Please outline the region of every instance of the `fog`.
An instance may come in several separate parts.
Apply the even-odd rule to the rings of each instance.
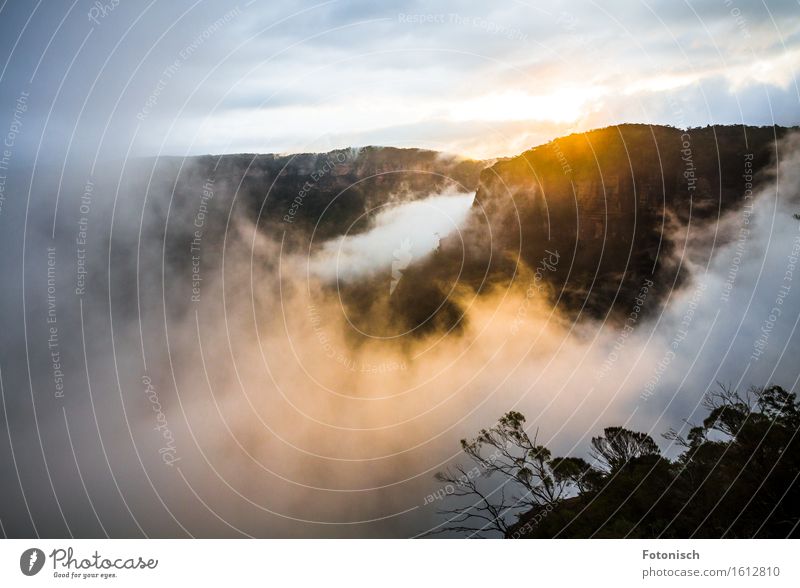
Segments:
[[[513,282],[498,281],[480,295],[456,282],[448,295],[465,312],[460,329],[386,335],[380,325],[355,325],[341,299],[340,284],[363,284],[384,298],[412,264],[433,259],[440,238],[458,236],[472,221],[471,194],[446,193],[374,210],[367,229],[302,250],[290,247],[292,226],[281,232],[263,230],[222,178],[217,180],[199,246],[200,263],[193,265],[192,237],[201,195],[190,201],[175,200],[174,186],[151,184],[144,191],[124,190],[132,170],[108,167],[95,179],[87,201],[87,178],[39,174],[26,207],[18,200],[4,208],[4,275],[17,277],[3,282],[3,439],[2,522],[8,536],[417,536],[444,522],[426,497],[438,489],[433,473],[463,458],[458,444],[511,409],[522,411],[541,442],[560,454],[584,455],[590,438],[612,424],[651,432],[666,452],[675,452],[659,434],[702,416],[698,409],[704,394],[721,382],[741,388],[772,383],[796,387],[800,303],[794,282],[800,242],[800,225],[792,215],[798,204],[800,152],[796,136],[789,156],[745,204],[707,229],[681,227],[674,233],[676,260],[690,268],[691,278],[679,289],[660,283],[644,284],[626,323],[572,320],[540,293],[537,271],[521,265]],[[41,205],[59,181],[63,182],[59,216]],[[86,290],[79,291],[81,248],[85,252]]]
[[[357,278],[390,268],[394,260],[396,268],[410,264],[413,259],[420,259],[437,250],[441,239],[458,230],[466,219],[473,201],[474,194],[444,193],[421,200],[410,201],[397,205],[388,204],[376,211],[373,223],[367,232],[354,235],[346,234],[342,237],[325,243],[322,250],[309,260],[310,270],[316,275],[329,280]]]

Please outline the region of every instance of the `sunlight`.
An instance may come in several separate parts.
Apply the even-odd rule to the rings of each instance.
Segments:
[[[549,94],[533,95],[520,91],[510,91],[485,95],[455,105],[451,112],[451,118],[458,121],[479,120],[495,121],[536,120],[564,123],[573,122],[579,119],[586,110],[587,103],[601,94],[598,88],[565,88]]]

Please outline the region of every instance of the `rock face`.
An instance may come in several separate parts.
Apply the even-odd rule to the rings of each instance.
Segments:
[[[428,150],[385,147],[363,147],[337,150],[322,154],[268,155],[243,154],[192,158],[181,172],[178,185],[197,190],[197,183],[211,178],[229,194],[235,194],[242,205],[248,208],[252,219],[268,230],[291,227],[293,231],[316,230],[315,240],[324,239],[344,233],[363,216],[378,207],[397,202],[423,198],[443,191],[472,192],[476,189],[480,173],[487,163]]]
[[[510,159],[502,160],[482,172],[475,202],[475,216],[487,224],[492,236],[490,245],[501,272],[512,272],[515,263],[521,262],[533,269],[556,250],[561,261],[555,269],[543,274],[552,286],[555,300],[572,313],[585,312],[602,317],[613,311],[617,301],[628,303],[646,280],[654,280],[665,294],[682,279],[682,254],[686,246],[714,231],[714,223],[726,212],[744,204],[778,157],[779,141],[790,129],[779,127],[718,126],[683,130],[663,126],[622,125],[560,138]]]

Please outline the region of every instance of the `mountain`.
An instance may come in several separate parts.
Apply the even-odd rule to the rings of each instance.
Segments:
[[[259,255],[257,263],[277,273],[277,246],[303,254],[330,239],[372,229],[375,213],[398,204],[445,192],[475,193],[474,203],[465,226],[442,240],[437,254],[411,261],[389,298],[389,262],[385,274],[332,286],[355,324],[383,323],[389,333],[410,331],[416,335],[464,327],[463,299],[511,287],[539,290],[568,319],[594,318],[614,320],[627,316],[644,284],[649,284],[648,301],[640,313],[657,312],[666,296],[685,281],[692,264],[704,263],[715,249],[733,237],[717,223],[725,215],[742,208],[771,173],[788,127],[714,126],[684,130],[662,126],[627,124],[566,136],[507,159],[492,162],[476,161],[427,150],[371,147],[336,150],[325,154],[263,155],[247,154],[140,160],[127,169],[121,185],[134,219],[140,217],[142,205],[157,222],[144,222],[140,243],[140,263],[162,264],[162,248],[169,278],[191,284],[190,246],[202,211],[202,264],[205,275],[214,275],[222,261],[224,247],[236,239],[248,250],[256,232],[277,245],[274,251]],[[137,259],[130,256],[127,244],[114,248],[114,271],[134,276]],[[120,299],[119,306],[135,311],[135,306]],[[115,231],[115,240],[129,238]],[[182,293],[175,304],[185,306]]]
[[[305,256],[329,240],[345,234],[352,235],[371,229],[375,215],[388,207],[442,193],[475,193],[481,172],[488,163],[430,150],[387,147],[365,147],[289,155],[267,154],[238,154],[214,156],[141,158],[127,162],[121,172],[112,164],[94,178],[95,203],[91,214],[97,227],[111,227],[111,214],[116,220],[113,232],[93,235],[98,242],[111,241],[111,276],[106,275],[107,259],[90,259],[96,280],[110,279],[117,284],[137,284],[142,296],[153,294],[145,303],[159,307],[163,285],[166,301],[176,317],[188,310],[194,283],[220,278],[224,257],[228,284],[233,271],[247,284],[250,258],[256,234],[271,244],[268,251],[256,250],[255,263],[274,277],[278,275],[279,249]],[[135,316],[139,306],[131,288],[115,290],[114,309]],[[142,271],[147,267],[163,268],[164,286],[161,271]],[[74,219],[65,217],[65,222],[78,223],[77,212]],[[278,288],[278,281],[270,279],[269,286]],[[119,219],[137,219],[125,224]]]
[[[781,149],[781,139],[791,130],[784,127],[714,126],[684,130],[663,126],[626,124],[563,137],[487,167],[481,174],[466,247],[451,238],[446,245],[453,257],[460,257],[462,250],[472,252],[464,277],[477,289],[485,288],[485,274],[508,282],[524,268],[534,272],[537,279],[547,284],[552,301],[571,316],[613,317],[627,314],[643,284],[653,282],[656,299],[671,292],[687,276],[687,252],[699,255],[693,262],[700,262],[732,236],[718,231],[717,223],[724,215],[745,205],[762,182],[769,178]],[[549,271],[536,272],[536,268],[550,258],[559,260]]]
[[[149,160],[147,164],[155,167],[155,175],[169,186],[175,186],[177,198],[196,199],[204,184],[210,181],[229,206],[235,197],[253,221],[269,233],[290,228],[306,232],[316,230],[315,240],[322,240],[345,233],[362,218],[368,217],[377,208],[405,201],[419,199],[448,190],[456,192],[475,192],[481,172],[488,163],[430,150],[371,146],[335,150],[325,153],[306,153],[287,155],[265,154],[242,154]]]

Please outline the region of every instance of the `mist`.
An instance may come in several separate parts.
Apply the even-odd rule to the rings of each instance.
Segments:
[[[346,235],[323,244],[322,249],[309,260],[310,270],[316,275],[326,279],[354,279],[386,270],[395,262],[395,274],[409,265],[413,259],[420,259],[435,251],[439,246],[441,239],[458,230],[466,219],[473,201],[474,194],[445,193],[392,206],[392,198],[388,199],[389,203],[376,211],[372,225],[367,232],[354,235]]]
[[[266,536],[270,537],[417,536],[445,522],[427,497],[438,490],[433,474],[461,458],[459,439],[472,436],[511,409],[523,412],[540,442],[562,455],[584,455],[590,438],[611,424],[650,432],[668,454],[675,451],[659,434],[696,417],[704,394],[722,382],[740,388],[774,383],[796,387],[800,304],[794,281],[800,245],[800,225],[795,217],[800,189],[798,137],[793,136],[773,177],[756,185],[742,207],[716,220],[712,230],[681,226],[672,231],[675,260],[690,271],[685,283],[643,283],[625,322],[579,318],[561,311],[540,286],[549,264],[564,263],[570,252],[557,252],[539,268],[520,264],[513,280],[497,280],[478,293],[456,280],[444,291],[463,313],[458,329],[390,330],[379,304],[395,304],[394,290],[416,263],[435,263],[440,239],[457,237],[476,222],[473,194],[449,190],[420,199],[375,208],[353,233],[298,248],[293,226],[262,226],[236,188],[217,176],[206,189],[177,190],[175,184],[161,183],[147,161],[109,166],[94,175],[39,173],[28,187],[23,180],[10,188],[31,195],[26,207],[16,200],[4,207],[4,275],[18,276],[3,283],[3,421],[9,451],[3,451],[2,522],[8,536]],[[355,318],[341,295],[349,287],[374,290],[375,307]],[[60,182],[58,215],[42,204]]]

